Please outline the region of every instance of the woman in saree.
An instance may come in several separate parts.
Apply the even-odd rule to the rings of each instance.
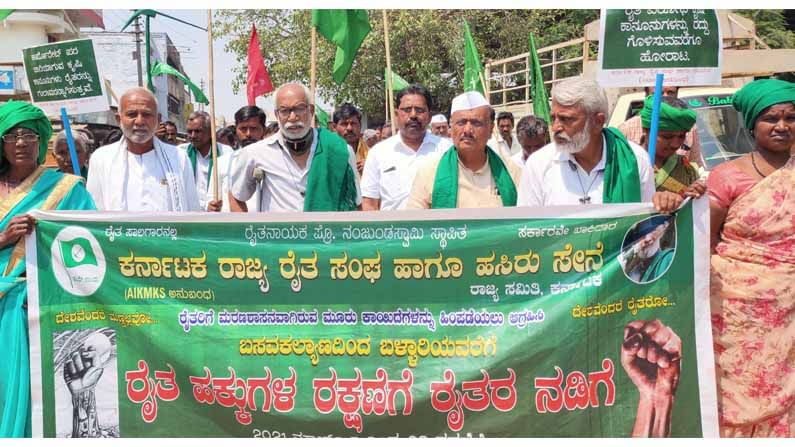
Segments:
[[[752,153],[721,165],[712,172],[708,179],[711,221],[711,304],[721,435],[725,437],[795,437],[795,320],[792,315],[795,304],[795,160],[790,156],[795,138],[795,84],[778,80],[759,80],[748,84],[736,93],[732,104],[742,114],[747,128],[751,130],[755,141],[755,149]]]
[[[684,102],[676,97],[664,96],[661,100],[659,112],[658,128],[654,161],[655,183],[656,191],[667,191],[696,198],[700,197],[705,192],[706,186],[700,178],[699,168],[695,163],[691,163],[685,156],[680,155],[676,152],[683,147],[687,133],[692,129],[696,122],[697,116],[696,112],[688,108]],[[652,119],[653,97],[649,96],[645,100],[643,108],[640,113],[642,129],[641,143],[645,149],[649,149],[650,130]]]
[[[3,344],[3,359],[0,363],[0,437],[13,437],[30,436],[30,386],[27,317],[27,288],[25,278],[25,256],[24,236],[31,233],[36,221],[27,214],[32,210],[95,210],[94,203],[84,187],[81,178],[42,167],[52,130],[50,121],[40,109],[26,102],[8,102],[0,107],[0,137],[3,146],[0,155],[0,273],[0,338]]]

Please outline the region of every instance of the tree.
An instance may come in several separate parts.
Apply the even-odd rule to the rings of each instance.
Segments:
[[[761,9],[757,10],[735,10],[736,13],[754,21],[756,26],[756,32],[759,37],[772,48],[795,48],[795,32],[788,24],[785,10]]]
[[[599,17],[597,10],[390,10],[389,21],[392,70],[410,82],[418,82],[428,87],[436,99],[431,109],[435,113],[448,113],[451,99],[462,90],[463,64],[463,19],[468,20],[481,56],[484,60],[504,58],[527,51],[527,37],[530,32],[536,33],[539,48],[581,36],[585,24]],[[291,81],[310,82],[310,10],[219,10],[216,16],[215,34],[231,38],[226,48],[237,56],[238,66],[232,68],[238,74],[233,85],[235,92],[245,87],[247,36],[252,23],[256,24],[265,61],[275,85]],[[322,38],[318,38],[317,82],[319,96],[335,105],[349,100],[366,112],[371,122],[383,122],[385,114],[384,77],[385,58],[382,10],[369,10],[372,30],[360,49],[350,74],[343,85],[336,85],[331,77],[334,54],[334,47]]]

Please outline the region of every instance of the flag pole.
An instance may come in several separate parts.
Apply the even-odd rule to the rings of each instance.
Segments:
[[[385,40],[386,63],[388,72],[387,77],[387,90],[389,114],[392,134],[394,135],[396,130],[394,115],[394,107],[395,109],[392,87],[392,79],[391,58],[390,53],[389,32],[387,14],[387,10],[383,9],[383,17]]]
[[[211,150],[213,166],[212,173],[212,179],[214,191],[214,201],[219,201],[219,191],[217,151],[217,144],[215,128],[215,111],[214,88],[214,74],[213,51],[212,11],[211,9],[208,9],[208,23],[207,27],[208,37],[208,62],[209,78],[210,122],[211,144]]]
[[[314,111],[317,106],[316,101],[316,69],[317,47],[317,33],[316,29],[313,25],[311,28],[311,45],[310,88],[310,92],[312,96],[311,100],[314,105],[311,120],[312,125],[314,125],[316,115]],[[321,123],[318,123],[318,128],[321,128]]]

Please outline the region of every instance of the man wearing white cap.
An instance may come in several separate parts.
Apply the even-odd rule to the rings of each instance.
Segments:
[[[525,163],[519,187],[518,206],[578,205],[584,204],[653,202],[658,212],[672,212],[682,203],[682,196],[667,192],[655,193],[655,183],[652,167],[647,154],[643,148],[627,140],[617,129],[603,127],[607,119],[608,103],[604,90],[595,81],[582,78],[575,78],[556,83],[551,92],[551,120],[552,142],[530,155]]]
[[[451,110],[452,137],[454,145],[442,154],[435,155],[420,167],[414,181],[406,208],[482,208],[512,206],[516,206],[517,192],[516,186],[521,174],[521,168],[512,160],[504,158],[491,148],[487,146],[494,120],[494,111],[483,95],[478,92],[467,92],[453,99]]]
[[[443,114],[437,114],[432,117],[431,122],[431,132],[435,135],[442,137],[449,138],[450,136],[449,131],[449,127],[447,119]]]
[[[362,175],[361,188],[363,199],[362,209],[367,211],[400,209],[404,207],[421,160],[433,154],[445,151],[453,144],[450,140],[432,134],[427,129],[430,118],[431,95],[426,88],[418,84],[413,84],[400,91],[397,95],[396,121],[399,129],[398,133],[375,145],[368,154]]]

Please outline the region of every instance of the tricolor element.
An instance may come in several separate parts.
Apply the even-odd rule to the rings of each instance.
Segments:
[[[325,9],[312,11],[312,24],[322,36],[337,46],[332,77],[337,84],[342,84],[351,70],[355,57],[365,38],[371,30],[367,10],[349,10]]]
[[[259,42],[256,28],[253,24],[248,49],[247,95],[248,101],[248,105],[253,106],[256,104],[256,97],[273,91],[274,89],[260,50]]]

